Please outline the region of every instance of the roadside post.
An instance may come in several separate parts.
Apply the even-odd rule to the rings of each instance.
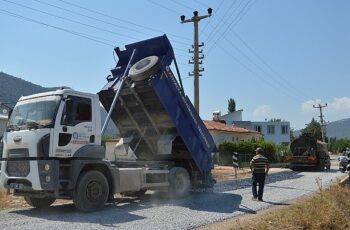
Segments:
[[[233,166],[235,175],[235,179],[237,180],[237,169],[239,165],[238,162],[238,154],[237,152],[233,152],[232,159]]]

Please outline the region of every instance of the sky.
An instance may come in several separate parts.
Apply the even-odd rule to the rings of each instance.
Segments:
[[[205,70],[200,78],[200,116],[204,119],[211,119],[213,111],[220,110],[224,115],[227,111],[227,100],[234,97],[238,109],[243,109],[243,120],[262,121],[266,119],[279,118],[290,122],[292,128],[297,129],[303,128],[314,116],[317,120],[320,112],[312,106],[328,104],[323,110],[326,122],[350,118],[350,1],[342,0],[196,0],[133,0],[123,1],[101,0],[0,0],[0,71],[45,87],[60,86],[68,86],[80,91],[96,93],[106,84],[106,77],[114,66],[113,47],[122,47],[127,44],[165,34],[170,38],[177,59],[186,94],[193,100],[193,78],[188,76],[194,66],[187,63],[191,56],[188,50],[193,42],[193,23],[180,24],[180,14],[190,19],[196,9],[200,15],[206,15],[209,7],[213,9],[213,16],[199,21],[199,41],[204,42],[203,51],[204,57],[202,66]]]

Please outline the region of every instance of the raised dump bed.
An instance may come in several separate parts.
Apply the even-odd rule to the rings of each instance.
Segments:
[[[138,161],[170,161],[176,165],[188,168],[190,167],[206,178],[210,175],[210,171],[212,167],[212,153],[216,147],[212,138],[188,97],[184,93],[169,67],[175,58],[172,47],[167,37],[162,36],[131,44],[125,46],[125,50],[114,49],[119,59],[115,68],[111,70],[112,75],[107,77],[107,83],[99,93],[101,102],[107,111],[109,111],[115,94],[121,88],[116,104],[110,117],[119,129],[121,136],[134,152]],[[135,54],[132,60],[132,64],[136,64],[131,69],[127,78],[123,81],[123,74],[135,49]]]

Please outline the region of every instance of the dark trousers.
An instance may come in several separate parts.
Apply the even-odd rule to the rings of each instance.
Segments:
[[[264,186],[265,182],[265,173],[253,173],[252,176],[252,191],[254,198],[258,198],[260,200],[262,199],[263,195]],[[258,186],[258,192],[257,189],[257,184]]]

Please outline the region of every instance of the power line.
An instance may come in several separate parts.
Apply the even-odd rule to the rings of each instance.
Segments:
[[[45,5],[73,14],[78,15],[82,17],[89,18],[87,19],[98,21],[98,22],[110,25],[119,29],[124,29],[130,31],[153,37],[155,35],[153,34],[147,33],[136,29],[118,24],[113,23],[105,20],[90,16],[73,10],[62,7],[39,0],[32,0],[44,5]],[[105,17],[111,18],[115,20],[121,21],[125,23],[126,23],[128,22],[126,20],[116,18],[112,16],[106,15],[102,13],[83,7],[77,5],[72,3],[67,2],[62,0],[57,0],[66,4],[83,9],[87,11],[92,12],[96,14],[102,15]],[[172,42],[180,44],[189,46],[191,44],[187,43],[173,39]],[[134,25],[144,28],[142,29],[149,29],[149,28],[141,26],[131,22],[127,23]],[[157,31],[157,33],[162,32],[160,33],[165,33],[165,32],[157,30],[152,29],[153,31]],[[170,33],[166,33],[169,35],[174,37],[178,37],[175,35]],[[141,39],[137,39],[135,40],[139,40]]]
[[[180,15],[181,13],[175,10],[161,4],[151,0],[146,0],[149,2],[155,5],[167,10],[167,11],[177,15]]]
[[[253,76],[259,76],[262,78],[257,77],[257,79],[258,79],[267,85],[278,90],[282,93],[290,98],[296,99],[297,102],[299,102],[299,98],[297,98],[295,94],[289,94],[289,93],[285,91],[281,88],[270,83],[264,79],[263,80],[263,76],[259,74],[254,71],[241,61],[237,58],[230,52],[226,49],[224,48],[219,44],[216,45],[221,49],[229,56],[237,62],[247,70],[253,74]]]
[[[183,7],[184,8],[191,10],[193,10],[193,9],[182,3],[175,0],[171,0],[172,2]]]
[[[108,46],[115,47],[115,46],[109,43],[101,41],[102,40],[106,40],[106,39],[89,35],[82,33],[77,32],[60,27],[51,25],[47,23],[42,22],[34,19],[22,16],[17,14],[0,8],[0,13],[20,19],[28,21],[42,25],[62,31],[68,33],[94,41]]]
[[[34,11],[54,17],[70,22],[81,25],[91,28],[101,31],[117,35],[122,37],[126,37],[135,40],[139,40],[138,38],[128,35],[122,34],[109,30],[99,27],[91,25],[78,21],[64,17],[54,14],[50,13],[37,9],[24,5],[7,0],[1,0],[5,2],[6,2]]]
[[[74,20],[64,17],[44,11],[34,8],[21,4],[17,3],[7,0],[2,0],[2,1],[16,5],[34,11],[54,17],[70,22],[81,25],[91,28],[108,33],[117,35],[122,37],[126,37],[137,41],[141,39],[135,37],[118,33],[110,30],[95,26],[91,25],[78,21]],[[176,48],[173,49],[186,53],[187,53],[187,50]]]
[[[65,1],[66,0],[57,0],[59,1],[72,6],[88,11],[102,16],[126,23],[132,25],[136,26],[140,28],[145,29],[159,33],[165,33],[165,32],[162,31],[154,28],[149,27],[132,22],[124,19],[118,18],[114,16],[103,13],[99,11],[93,10],[86,7],[84,7],[80,5]],[[167,33],[168,34],[174,37],[180,38],[182,39],[191,41],[191,39],[174,34],[170,33]],[[39,0],[35,0],[37,1]]]
[[[216,13],[216,14],[213,16],[218,15],[218,13],[220,9],[223,4],[224,0],[222,0],[218,6],[218,7],[215,8],[217,9],[214,9]],[[201,31],[202,34],[210,23],[211,20],[208,20],[208,21],[204,26]]]
[[[227,32],[236,21],[240,16],[241,18],[241,13],[242,15],[244,11],[245,12],[244,15],[242,17],[249,11],[254,4],[255,4],[256,0],[248,7],[248,6],[250,2],[247,2],[247,3],[241,10],[231,23],[227,26],[226,30],[221,34],[222,35],[218,37],[214,43],[208,50],[206,54],[207,55],[208,55],[215,45],[225,36]],[[244,10],[247,8],[247,10],[245,11]],[[235,23],[234,26],[236,25]]]
[[[307,100],[308,96],[305,93],[298,88],[294,86],[285,78],[275,71],[274,71],[272,67],[263,60],[253,49],[230,27],[229,26],[229,30],[234,33],[234,34],[244,45],[246,47],[250,50],[253,55],[257,57],[262,63],[264,65],[274,74],[267,73],[260,65],[258,65],[253,61],[241,50],[235,45],[234,45],[232,41],[224,37],[227,42],[236,49],[248,59],[252,63],[260,69],[266,74],[270,75],[271,76],[282,85],[284,85],[285,88],[293,90],[294,95],[295,94],[294,90],[298,91],[298,95],[303,95]],[[219,15],[220,20],[223,24],[228,25],[228,23]],[[243,16],[238,19],[234,25],[235,25],[241,20]],[[250,7],[255,3],[256,2],[253,2]],[[213,27],[211,24],[210,25]]]
[[[289,82],[289,80],[282,75],[280,74],[272,68],[273,67],[269,64],[245,41],[243,39],[240,35],[233,30],[230,31],[242,42],[245,47],[249,49],[252,54],[260,60],[262,64],[263,64],[273,73],[280,78],[281,78],[285,81],[287,86],[294,89],[298,91],[298,93],[303,95],[305,98],[309,98],[309,96],[305,94],[305,92],[296,87]]]
[[[215,26],[214,28],[209,34],[204,42],[207,43],[214,33],[219,30],[220,26],[219,27],[220,23],[219,21]],[[229,11],[230,13],[231,8],[236,4],[237,0],[234,0],[225,12],[223,16],[224,19],[228,13]],[[232,13],[231,11],[231,16],[229,16],[228,20],[232,16],[233,16],[235,11],[239,8],[240,5],[238,5],[233,11]],[[209,21],[208,22],[209,24]]]

